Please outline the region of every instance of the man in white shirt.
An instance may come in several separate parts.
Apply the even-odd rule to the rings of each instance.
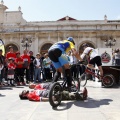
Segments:
[[[38,54],[40,53],[36,54],[36,57],[33,62],[35,70],[34,68],[34,83],[36,83],[36,79],[38,78],[38,81],[41,82],[42,82],[40,74],[41,74],[41,63],[40,54]]]
[[[84,43],[82,46],[84,50],[81,56],[81,60],[82,59],[86,56],[84,55],[88,55],[89,57],[89,62],[87,66],[90,68],[95,70],[94,65],[95,65],[95,63],[100,71],[100,75],[103,76],[103,72],[102,65],[101,58],[98,54],[94,48],[90,47],[89,46],[87,43]]]

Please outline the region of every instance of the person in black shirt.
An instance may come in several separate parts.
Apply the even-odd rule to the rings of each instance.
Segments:
[[[2,54],[3,50],[2,52],[2,49],[0,49],[0,63],[3,67],[3,69],[1,71],[1,81],[2,83],[2,79],[5,78],[5,71],[6,65],[5,58]],[[0,82],[0,84],[1,84],[1,83]]]
[[[33,82],[34,69],[33,60],[34,62],[35,57],[33,56],[33,52],[31,51],[29,51],[30,57],[30,82]]]

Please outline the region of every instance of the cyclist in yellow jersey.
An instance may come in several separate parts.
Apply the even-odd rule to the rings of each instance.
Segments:
[[[69,87],[72,85],[71,80],[72,82],[72,77],[71,73],[68,59],[66,55],[64,55],[70,51],[72,52],[75,57],[79,60],[82,60],[79,55],[75,48],[75,43],[72,37],[70,37],[66,40],[60,41],[54,44],[49,48],[48,53],[49,57],[51,60],[53,64],[56,69],[56,74],[55,72],[53,80],[55,83],[63,71],[63,68],[62,67],[66,68],[65,69],[65,74],[67,79],[67,83]]]

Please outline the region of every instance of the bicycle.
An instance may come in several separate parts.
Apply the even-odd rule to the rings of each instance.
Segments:
[[[85,66],[85,71],[80,77],[80,86],[84,87],[87,83],[87,81],[89,78],[88,74],[89,76],[89,74],[93,76],[94,77],[98,78],[99,81],[100,79],[102,83],[102,87],[103,86],[107,88],[114,86],[115,82],[115,79],[113,75],[108,73],[108,74],[103,75],[105,76],[101,76],[99,73],[101,72],[97,69],[98,70],[94,70],[92,69],[87,67],[87,65],[83,64],[84,62],[79,63]]]
[[[65,89],[65,91],[69,91],[69,89],[71,93],[72,92],[78,93],[80,90],[80,83],[79,79],[72,78],[72,84],[71,91],[68,87],[67,84],[67,80],[65,74],[65,69],[63,66],[63,79],[62,83],[58,82],[54,82],[51,87],[50,89],[49,96],[49,102],[52,107],[56,107],[59,106],[62,100],[62,93]]]

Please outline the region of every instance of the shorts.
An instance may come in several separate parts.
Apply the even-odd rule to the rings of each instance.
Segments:
[[[56,69],[60,68],[64,65],[69,63],[68,60],[67,56],[64,54],[62,54],[62,51],[58,48],[53,48],[55,49],[51,49],[48,53],[49,57],[51,60],[53,64],[53,65]]]
[[[89,64],[95,65],[96,63],[97,66],[101,66],[102,65],[101,58],[100,56],[97,56],[95,57],[89,61]]]

